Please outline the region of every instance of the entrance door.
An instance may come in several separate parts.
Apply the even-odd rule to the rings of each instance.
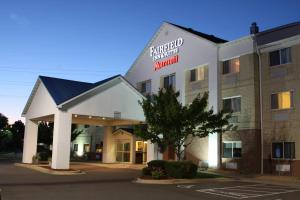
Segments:
[[[143,141],[136,141],[136,147],[135,160],[137,164],[141,164],[147,162],[147,142]]]
[[[130,162],[130,141],[126,141],[118,140],[116,146],[116,161],[119,162]]]

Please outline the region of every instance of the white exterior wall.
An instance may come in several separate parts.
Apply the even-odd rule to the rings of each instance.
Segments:
[[[144,116],[143,111],[137,100],[142,100],[141,96],[140,96],[122,82],[94,96],[89,98],[82,102],[68,109],[68,112],[80,115],[84,115],[101,116],[114,118],[114,111],[121,112],[121,119],[130,119],[135,120],[144,121]]]
[[[126,74],[126,79],[136,87],[137,83],[148,80],[151,80],[151,92],[156,94],[159,89],[161,77],[169,74],[176,73],[176,90],[180,90],[180,99],[183,104],[185,104],[185,71],[200,65],[208,65],[209,73],[208,88],[209,86],[209,106],[214,108],[215,113],[219,110],[220,93],[219,84],[219,68],[219,62],[228,59],[253,52],[253,39],[249,36],[233,41],[222,44],[216,44],[167,23],[164,23],[157,32],[141,54]],[[156,71],[154,69],[154,62],[150,56],[150,46],[158,46],[177,39],[181,37],[184,40],[183,45],[179,47],[179,62],[165,67]],[[218,167],[220,153],[219,136],[216,134],[210,134],[208,140],[208,163],[210,167]],[[155,148],[149,145],[148,156],[150,160],[160,157],[157,152],[152,153]],[[158,60],[159,61],[164,60],[172,56]]]
[[[228,60],[229,59],[240,56],[252,53],[255,51],[253,45],[253,40],[251,36],[247,36],[240,39],[225,43],[220,45],[219,53],[219,57],[220,61]]]
[[[57,107],[54,101],[48,92],[46,88],[42,82],[40,82],[40,83],[34,97],[28,110],[25,116],[23,116],[27,119],[31,119],[44,116],[55,114]]]
[[[218,46],[214,43],[166,23],[164,23],[157,32],[150,44],[146,47],[144,51],[136,61],[126,75],[126,79],[135,86],[139,82],[151,79],[151,92],[156,94],[160,87],[160,80],[162,76],[176,73],[176,90],[180,91],[180,101],[185,105],[185,71],[193,68],[199,65],[208,65],[209,71],[209,105],[217,111],[218,109],[218,82],[216,78],[218,75]],[[181,37],[184,40],[183,45],[179,47],[179,62],[165,67],[156,71],[154,70],[153,61],[150,55],[149,46],[158,46],[177,39]],[[211,135],[209,141],[210,151],[209,155],[211,167],[215,167],[217,165],[219,148],[218,141],[216,135]],[[157,152],[151,153],[154,148],[149,145],[148,156],[148,162],[152,159],[156,159],[157,155],[160,157]],[[165,60],[165,58],[160,60]]]

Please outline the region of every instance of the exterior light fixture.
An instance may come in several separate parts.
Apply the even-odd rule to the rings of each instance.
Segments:
[[[87,117],[90,119],[93,117],[91,116]]]
[[[79,117],[77,116],[79,115],[74,115],[75,118]]]

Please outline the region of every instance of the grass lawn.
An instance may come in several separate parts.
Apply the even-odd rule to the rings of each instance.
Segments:
[[[223,176],[216,174],[209,173],[203,172],[198,172],[196,178],[222,178]]]

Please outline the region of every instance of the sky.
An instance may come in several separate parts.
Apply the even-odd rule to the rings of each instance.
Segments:
[[[162,23],[166,21],[191,28],[229,40],[233,40],[249,34],[249,27],[252,22],[257,22],[258,26],[263,30],[293,22],[300,21],[300,0],[294,0],[247,0],[209,0],[205,1],[195,0],[106,0],[0,0],[0,112],[8,117],[11,123],[21,118],[21,114],[35,82],[39,75],[51,76],[82,81],[95,82],[117,74],[124,75]]]

